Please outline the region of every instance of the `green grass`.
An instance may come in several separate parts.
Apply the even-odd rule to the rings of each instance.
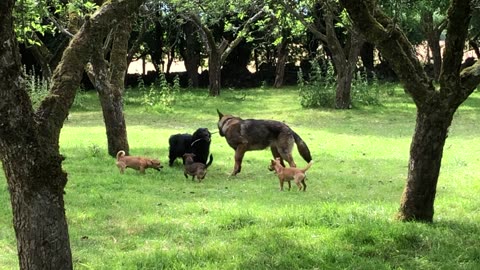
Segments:
[[[105,129],[95,93],[83,95],[81,107],[74,107],[60,135],[61,151],[66,157],[64,167],[69,177],[65,199],[75,269],[480,269],[480,203],[477,198],[480,191],[480,112],[480,93],[474,93],[456,114],[446,144],[435,204],[434,224],[402,223],[394,219],[405,183],[410,144],[415,122],[415,107],[399,88],[392,97],[382,96],[382,106],[364,107],[344,111],[321,109],[301,109],[297,93],[294,88],[285,90],[255,89],[238,91],[226,90],[217,98],[207,97],[206,91],[182,91],[172,112],[159,112],[145,109],[140,103],[141,98],[133,91],[127,95],[125,111],[131,154],[157,157],[166,164],[168,152],[168,137],[174,133],[192,132],[200,126],[217,132],[217,110],[247,118],[276,119],[288,123],[308,144],[315,162],[309,171],[306,192],[289,191],[279,192],[278,180],[267,168],[270,158],[269,150],[246,153],[241,173],[235,177],[228,176],[233,168],[233,151],[217,133],[213,135],[211,149],[215,160],[204,181],[199,183],[184,179],[180,159],[174,168],[166,166],[161,173],[150,169],[143,177],[131,169],[121,176],[107,152]],[[8,189],[2,173],[0,183],[0,269],[17,269],[18,265]],[[306,165],[295,148],[294,157],[299,167]]]

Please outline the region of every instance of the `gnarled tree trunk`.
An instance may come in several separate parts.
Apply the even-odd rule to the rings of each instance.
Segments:
[[[20,269],[73,269],[63,195],[67,177],[61,166],[63,158],[59,152],[59,134],[73,101],[83,73],[84,67],[93,50],[92,44],[96,44],[104,38],[107,29],[111,27],[118,16],[129,14],[138,8],[142,1],[124,1],[109,3],[101,7],[102,11],[97,13],[89,19],[71,41],[54,73],[49,96],[41,104],[35,113],[21,78],[21,63],[14,31],[12,15],[15,0],[5,0],[0,2],[0,65],[0,91],[0,155],[9,189],[13,213],[13,224],[16,235]]]
[[[104,44],[98,44],[97,50],[92,56],[91,67],[87,67],[87,74],[98,92],[102,109],[106,131],[109,155],[116,156],[118,151],[124,150],[128,156],[129,151],[129,147],[125,120],[123,112],[123,102],[124,80],[127,68],[127,58],[128,42],[131,30],[129,19],[128,18],[119,22],[115,29],[110,55],[109,63],[104,59],[105,51],[102,49]]]

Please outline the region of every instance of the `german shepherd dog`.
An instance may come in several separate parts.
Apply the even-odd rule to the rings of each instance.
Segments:
[[[217,109],[219,118],[218,125],[220,136],[225,137],[227,142],[235,151],[235,165],[231,176],[238,174],[241,170],[241,166],[242,160],[246,151],[257,150],[261,150],[270,147],[274,159],[278,157],[282,165],[284,165],[284,159],[288,162],[290,167],[297,167],[292,156],[293,143],[297,143],[297,148],[300,154],[307,163],[312,160],[310,152],[307,146],[300,136],[284,123],[272,120],[242,119],[238,117],[230,115],[224,115]]]
[[[170,136],[169,141],[169,166],[173,166],[173,164],[176,158],[182,158],[185,153],[194,153],[194,162],[198,162],[206,164],[208,159],[211,140],[211,134],[208,128],[199,128],[192,134],[177,134]],[[185,164],[185,160],[183,160],[183,164]]]

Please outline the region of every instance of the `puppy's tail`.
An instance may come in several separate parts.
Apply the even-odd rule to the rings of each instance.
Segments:
[[[116,157],[117,161],[120,159],[118,158],[125,156],[125,151],[121,150],[119,152],[118,150]]]
[[[310,162],[312,159],[309,148],[308,147],[304,141],[303,141],[299,135],[292,130],[293,136],[298,150],[300,154],[306,162]]]
[[[313,160],[309,162],[305,168],[304,168],[300,170],[304,173],[312,166],[313,162]]]
[[[210,158],[208,162],[209,163],[207,163],[205,168],[207,168],[212,164],[213,160],[213,156],[214,155],[210,154]]]

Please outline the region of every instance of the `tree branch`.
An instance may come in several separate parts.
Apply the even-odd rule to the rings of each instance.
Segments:
[[[48,15],[48,19],[56,26],[58,30],[69,38],[72,38],[74,35],[71,33],[59,23],[58,22],[49,12]]]
[[[317,38],[326,43],[328,43],[328,40],[326,35],[317,30],[317,28],[312,24],[308,22],[307,21],[304,16],[295,10],[291,5],[287,3],[282,0],[278,0],[278,4],[279,3],[290,13],[295,17],[306,27],[314,34]]]
[[[439,80],[442,91],[445,91],[444,95],[450,95],[451,92],[456,90],[460,81],[459,74],[460,69],[463,59],[463,50],[467,36],[469,23],[471,15],[470,1],[453,0],[448,12],[448,20],[447,33],[445,41],[445,45],[444,58]],[[452,80],[451,78],[457,78],[456,80]],[[455,81],[455,85],[451,84]]]
[[[263,8],[260,10],[246,21],[243,26],[243,27],[237,35],[235,39],[223,50],[221,50],[221,62],[223,63],[232,51],[244,38],[245,33],[250,25],[258,20],[265,12]]]

